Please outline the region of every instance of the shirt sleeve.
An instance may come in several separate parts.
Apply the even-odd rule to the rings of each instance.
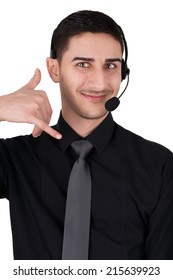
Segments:
[[[149,224],[148,233],[146,241],[146,259],[173,260],[173,154],[169,151],[166,163],[162,171],[161,182],[161,186],[159,198],[156,206],[149,219]]]

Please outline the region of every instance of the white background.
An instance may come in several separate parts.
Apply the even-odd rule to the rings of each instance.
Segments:
[[[52,124],[56,123],[61,105],[58,84],[53,84],[47,72],[45,60],[49,53],[51,37],[53,31],[61,20],[70,13],[83,9],[99,10],[108,14],[123,28],[128,45],[129,53],[128,65],[131,71],[129,87],[121,99],[121,105],[113,114],[115,121],[130,130],[148,139],[160,143],[173,151],[172,112],[173,91],[172,87],[173,49],[172,31],[173,21],[171,1],[147,0],[140,1],[136,0],[123,0],[92,1],[94,0],[81,1],[35,0],[0,0],[0,95],[12,92],[24,85],[32,76],[35,68],[40,67],[42,74],[42,80],[38,88],[46,91],[49,97],[53,110]],[[8,213],[8,202],[5,200],[0,200],[0,262],[13,259],[12,250],[12,243],[10,225],[10,221]],[[32,125],[20,124],[11,124],[3,122],[0,125],[0,138],[5,138],[20,134],[25,134],[30,133],[32,129]]]

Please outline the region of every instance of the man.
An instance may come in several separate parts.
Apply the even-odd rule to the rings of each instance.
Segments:
[[[86,139],[94,146],[87,159],[91,174],[92,182],[92,189],[88,259],[173,259],[173,154],[163,146],[146,140],[126,130],[114,122],[111,114],[106,110],[105,105],[108,100],[117,96],[122,79],[123,55],[124,44],[121,29],[111,18],[102,13],[90,11],[81,11],[70,15],[61,22],[54,32],[51,47],[51,57],[47,58],[47,69],[52,80],[60,85],[62,108],[57,125],[52,128],[48,126],[51,116],[51,107],[45,92],[34,90],[41,78],[40,72],[37,68],[34,76],[27,85],[14,93],[0,97],[0,120],[4,121],[33,123],[35,126],[31,136],[22,136],[0,141],[0,196],[9,199],[13,239],[14,259],[62,259],[62,254],[65,213],[69,178],[76,156],[70,145],[76,140]]]

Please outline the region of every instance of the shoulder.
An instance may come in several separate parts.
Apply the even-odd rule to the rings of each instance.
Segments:
[[[140,162],[145,162],[145,164],[149,164],[147,165],[153,164],[156,166],[160,164],[165,164],[169,162],[170,165],[173,170],[173,153],[166,147],[159,143],[149,140],[126,129],[119,125],[117,125],[117,130],[119,135],[121,135],[122,139],[124,139],[126,151],[127,155],[134,160],[138,160]]]
[[[133,146],[137,148],[137,147],[152,150],[158,152],[160,151],[161,153],[168,152],[172,153],[170,150],[161,144],[157,142],[155,142],[151,140],[149,140],[125,128],[117,124],[117,129],[119,133],[121,136],[126,138],[127,142],[130,146]]]
[[[33,138],[32,135],[24,135],[20,136],[17,136],[9,138],[4,139],[0,139],[0,145],[6,147],[10,149],[11,148],[15,149],[16,147],[20,146],[22,148],[24,146],[31,145],[37,142],[38,142],[37,138]]]
[[[5,153],[13,155],[21,154],[25,155],[35,151],[43,150],[43,147],[47,141],[47,139],[50,137],[45,133],[43,131],[42,135],[36,138],[35,138],[31,135],[24,135],[12,137],[13,138],[0,139],[0,151],[1,155]]]

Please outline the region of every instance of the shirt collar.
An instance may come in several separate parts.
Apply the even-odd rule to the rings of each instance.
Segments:
[[[85,139],[87,139],[94,146],[98,153],[100,153],[104,150],[108,143],[111,138],[113,132],[116,124],[113,120],[112,115],[110,112],[108,115],[98,127],[88,135]],[[61,140],[58,140],[59,145],[60,149],[64,152],[74,141],[82,139],[82,137],[77,134],[68,124],[63,118],[62,113],[60,113],[59,119],[57,124],[54,127],[55,130],[59,131],[62,135],[63,136]]]

